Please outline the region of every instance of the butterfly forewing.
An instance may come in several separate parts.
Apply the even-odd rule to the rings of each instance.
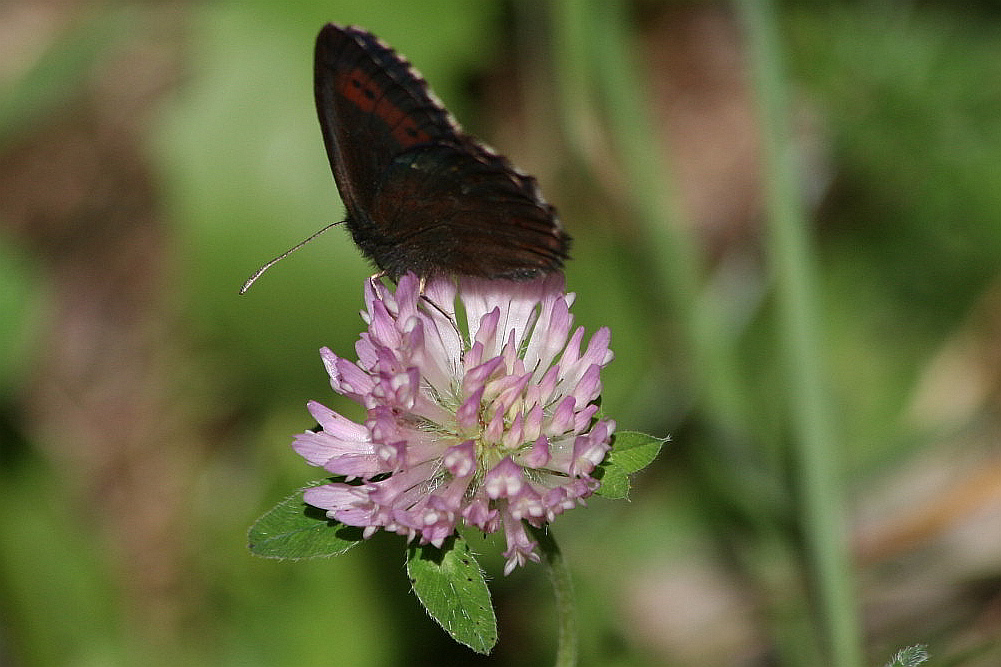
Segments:
[[[409,64],[367,32],[352,27],[344,28],[331,24],[324,27],[317,39],[315,54],[315,92],[318,114],[328,154],[338,186],[347,206],[369,206],[380,177],[395,155],[413,146],[446,138],[454,134],[448,114],[428,96],[425,82],[413,74]]]

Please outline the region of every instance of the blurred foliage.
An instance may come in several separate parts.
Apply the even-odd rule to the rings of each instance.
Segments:
[[[821,14],[795,12],[790,31],[798,74],[812,95],[823,96],[824,121],[829,125],[832,157],[837,167],[833,190],[820,215],[823,254],[836,368],[846,388],[856,383],[869,389],[864,393],[845,391],[847,426],[861,430],[853,448],[861,459],[884,456],[883,447],[912,448],[913,442],[899,432],[898,416],[926,360],[969,314],[973,305],[997,278],[1001,245],[1001,176],[995,168],[1001,152],[1001,139],[994,111],[1001,103],[1001,88],[983,84],[1001,75],[1000,38],[997,22],[985,23],[958,9],[954,15],[943,7],[922,11],[901,12],[878,7],[843,7]]]
[[[356,419],[359,411],[331,395],[317,351],[323,345],[347,356],[359,331],[362,281],[370,272],[344,230],[335,229],[272,269],[242,298],[236,291],[257,266],[342,215],[316,123],[312,94],[312,39],[324,21],[360,24],[378,34],[413,61],[464,126],[510,153],[539,158],[542,186],[575,239],[567,284],[578,293],[575,320],[589,329],[611,325],[616,360],[605,377],[603,410],[626,428],[673,436],[658,465],[636,479],[629,504],[595,500],[557,522],[553,529],[578,577],[584,665],[811,664],[787,651],[806,624],[798,535],[790,517],[796,491],[782,445],[789,435],[768,285],[756,291],[759,233],[754,224],[726,249],[711,248],[717,279],[751,256],[730,295],[742,385],[755,418],[752,433],[722,434],[692,416],[693,389],[681,385],[682,349],[661,296],[644,283],[644,239],[628,212],[613,157],[589,172],[563,146],[560,132],[545,133],[544,146],[501,145],[520,95],[489,92],[493,86],[515,85],[525,5],[491,0],[200,3],[176,8],[111,4],[53,21],[40,2],[13,2],[46,29],[21,34],[26,63],[0,69],[0,153],[5,163],[44,141],[54,123],[84,115],[81,99],[106,110],[116,104],[99,82],[115,59],[144,41],[179,53],[176,75],[140,121],[140,146],[166,226],[165,359],[165,404],[184,408],[140,423],[151,439],[172,427],[182,434],[164,445],[187,453],[178,466],[133,473],[155,499],[157,475],[173,478],[183,493],[173,501],[176,542],[149,544],[179,575],[136,599],[127,503],[112,504],[115,486],[80,446],[86,434],[63,430],[46,410],[60,394],[40,392],[56,333],[59,273],[31,230],[0,204],[0,597],[0,663],[19,666],[133,664],[242,665],[548,664],[553,631],[545,574],[530,568],[503,579],[495,538],[472,542],[490,576],[501,628],[497,654],[486,660],[450,643],[410,596],[400,539],[383,535],[333,560],[284,565],[250,557],[245,529],[268,507],[317,476],[288,448],[292,433],[312,426],[302,405],[312,397]],[[997,390],[950,422],[916,420],[913,403],[934,361],[956,337],[989,337],[979,317],[995,313],[1001,250],[1001,17],[994,3],[786,2],[781,16],[793,86],[810,129],[804,179],[817,194],[816,233],[829,367],[853,504],[860,514],[879,506],[879,494],[924,460],[958,462],[997,454]],[[953,664],[996,665],[998,648],[970,628],[996,629],[985,610],[1001,596],[1001,547],[968,561],[933,545],[862,567],[861,576],[872,664],[882,664],[895,647],[926,641],[933,656],[958,655]],[[890,614],[891,583],[906,578],[951,612]],[[636,36],[650,39],[650,17],[666,11],[728,11],[708,3],[637,3]],[[970,367],[999,387],[998,367],[985,356]],[[61,196],[57,182],[39,185],[41,201]],[[971,370],[938,396],[964,392]],[[662,609],[672,610],[666,627],[649,625]],[[555,116],[557,101],[544,89],[544,111]],[[918,493],[900,508],[905,514],[926,499]]]

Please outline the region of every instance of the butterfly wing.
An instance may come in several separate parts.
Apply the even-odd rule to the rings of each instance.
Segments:
[[[319,119],[327,152],[339,191],[350,215],[362,214],[370,208],[380,177],[396,155],[414,146],[452,137],[456,134],[450,115],[430,95],[426,84],[405,60],[371,34],[361,29],[328,24],[319,33],[315,49],[314,90]]]
[[[434,273],[453,273],[486,277],[523,279],[561,268],[570,242],[552,208],[540,197],[534,178],[520,174],[503,158],[462,132],[408,61],[363,29],[327,24],[318,35],[315,53],[315,97],[325,144],[337,186],[348,213],[346,224],[363,253],[393,277],[410,270],[424,276]]]
[[[566,257],[570,239],[562,230],[553,208],[541,200],[534,178],[517,173],[502,157],[466,146],[436,144],[416,148],[399,155],[386,172],[380,185],[372,215],[393,230],[386,246],[378,250],[384,258],[383,269],[393,276],[411,269],[419,274],[454,273],[491,278],[529,279],[561,268]]]

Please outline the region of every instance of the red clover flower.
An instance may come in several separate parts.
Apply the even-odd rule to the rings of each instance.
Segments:
[[[322,428],[297,435],[293,447],[304,459],[344,479],[305,490],[304,500],[345,525],[363,527],[365,538],[382,528],[439,548],[461,521],[488,534],[503,528],[507,542],[505,575],[527,560],[540,561],[523,522],[538,527],[583,502],[600,484],[591,474],[608,452],[615,421],[596,418],[601,369],[612,360],[608,327],[599,328],[582,353],[583,326],[572,331],[574,293],[565,293],[563,276],[556,273],[529,282],[433,277],[424,287],[412,273],[400,277],[395,292],[381,282],[367,281],[363,318],[369,328],[355,345],[359,361],[350,361],[325,348],[320,351],[334,391],[359,403],[368,411],[364,424],[356,423],[312,400],[307,407]]]

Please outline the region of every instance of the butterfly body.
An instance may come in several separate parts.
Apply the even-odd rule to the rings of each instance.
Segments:
[[[318,35],[315,54],[315,95],[324,141],[339,192],[347,211],[346,224],[362,253],[392,278],[411,270],[422,277],[445,274],[525,280],[561,269],[571,242],[552,207],[541,198],[535,179],[517,171],[508,161],[463,132],[407,61],[364,29],[328,24]]]

